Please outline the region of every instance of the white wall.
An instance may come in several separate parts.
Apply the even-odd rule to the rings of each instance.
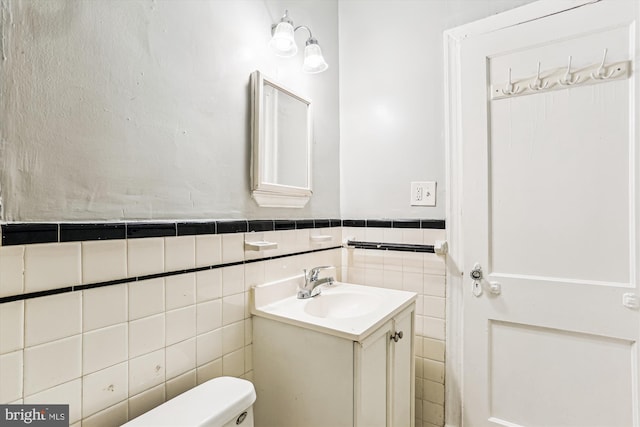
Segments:
[[[341,214],[345,218],[444,218],[445,208],[444,81],[442,32],[447,29],[519,6],[532,0],[339,0],[340,75],[340,100]],[[411,181],[437,181],[437,207],[410,207],[409,200]]]
[[[188,1],[150,0],[105,1],[37,0],[1,0],[2,38],[0,129],[0,193],[3,211],[1,221],[32,221],[197,218],[335,217],[339,215],[339,177],[336,171],[326,174],[327,167],[339,162],[337,0],[282,1],[242,0]],[[303,210],[260,209],[249,195],[250,128],[249,109],[249,74],[258,69],[313,100],[315,113],[314,174],[314,197]],[[304,33],[297,34],[300,52],[294,59],[278,59],[267,50],[271,24],[277,21],[287,7],[295,23],[309,26],[321,45],[330,69],[319,75],[304,75],[301,70]]]

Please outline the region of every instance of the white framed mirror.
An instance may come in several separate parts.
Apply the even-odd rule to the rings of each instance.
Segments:
[[[310,100],[286,88],[258,71],[251,74],[252,136],[252,165],[251,170],[252,196],[261,207],[280,207],[301,208],[306,205],[312,195],[311,182],[311,162],[312,120]]]

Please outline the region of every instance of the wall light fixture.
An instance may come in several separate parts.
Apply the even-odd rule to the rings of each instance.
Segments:
[[[309,32],[309,36],[306,41],[304,53],[303,71],[309,73],[319,73],[324,71],[329,67],[323,56],[321,49],[317,41],[312,35],[311,30],[305,26],[294,27],[293,21],[289,18],[287,9],[284,14],[279,23],[272,25],[272,36],[269,45],[276,55],[282,57],[292,57],[296,55],[298,49],[294,37],[295,30],[303,29]]]

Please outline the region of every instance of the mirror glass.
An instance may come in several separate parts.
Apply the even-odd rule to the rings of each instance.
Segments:
[[[311,101],[295,93],[256,71],[252,75],[252,194],[259,206],[295,207],[304,207],[311,195],[310,169],[311,161]]]
[[[306,140],[308,134],[307,123],[308,105],[296,98],[272,85],[265,82],[262,108],[266,115],[264,123],[265,153],[265,165],[264,178],[266,182],[276,184],[299,187],[307,187],[307,159],[308,155]]]

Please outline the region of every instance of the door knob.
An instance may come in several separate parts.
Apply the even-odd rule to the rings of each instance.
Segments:
[[[470,277],[472,278],[473,282],[472,293],[473,291],[474,296],[478,297],[482,294],[483,290],[482,289],[482,285],[483,273],[481,265],[479,263],[475,263],[470,273]]]

